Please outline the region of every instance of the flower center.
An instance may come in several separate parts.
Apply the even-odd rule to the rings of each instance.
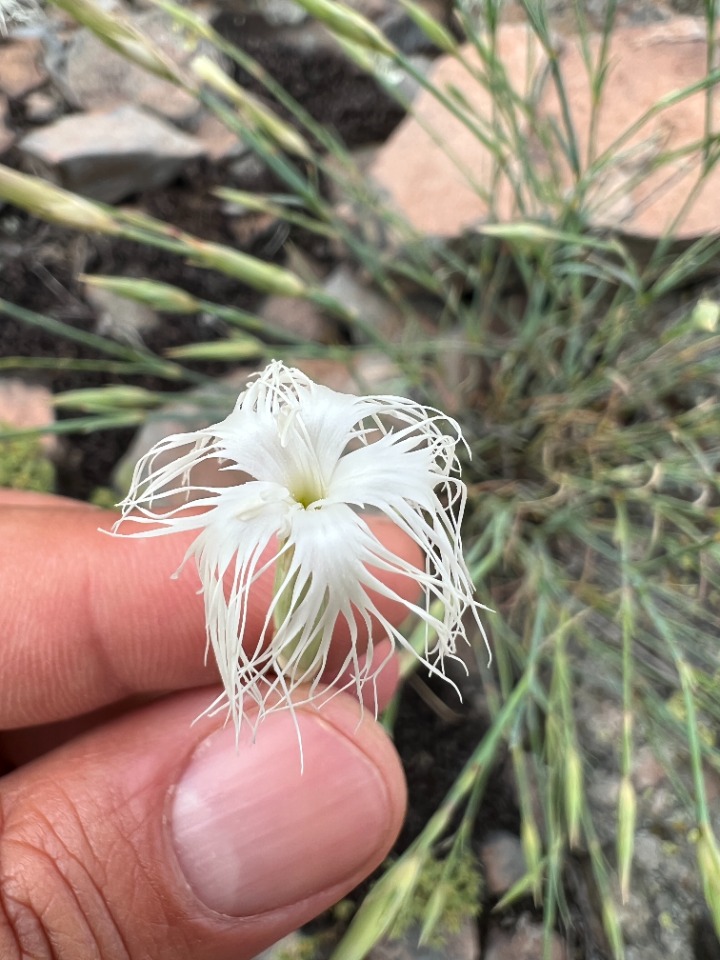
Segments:
[[[325,493],[319,484],[305,482],[294,485],[290,492],[294,501],[306,509],[319,500],[323,499]]]

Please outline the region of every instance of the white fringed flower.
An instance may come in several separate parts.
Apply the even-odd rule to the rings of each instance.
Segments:
[[[349,624],[351,643],[347,659],[338,672],[359,690],[375,678],[380,667],[372,662],[373,641],[390,637],[394,646],[410,649],[407,640],[382,614],[370,593],[393,599],[425,621],[426,638],[421,660],[430,671],[442,674],[444,658],[454,655],[458,640],[465,640],[464,615],[469,612],[484,638],[473,589],[462,554],[460,527],[466,498],[455,450],[462,437],[458,424],[440,412],[396,396],[356,397],[316,384],[299,371],[274,360],[241,394],[232,413],[224,421],[196,432],[174,435],[160,442],[138,462],[119,526],[130,521],[155,527],[135,534],[143,537],[196,529],[199,533],[187,553],[196,559],[204,596],[208,641],[219,667],[225,693],[209,710],[228,708],[238,730],[247,712],[248,699],[258,704],[258,719],[271,710],[295,706],[314,696],[325,669],[335,624],[343,619]],[[376,537],[360,511],[386,515],[420,547],[426,560],[424,572],[389,550]],[[275,593],[260,637],[243,646],[251,584],[273,564],[275,568]],[[198,463],[218,457],[226,470],[239,472],[239,483],[233,487],[191,487],[189,473]],[[408,576],[422,588],[422,603],[415,605],[394,592],[379,578],[382,571]],[[189,496],[185,505],[163,513],[163,501],[180,490]],[[370,638],[367,657],[362,660],[355,643],[361,621]],[[157,456],[186,448],[167,466],[155,468]],[[304,696],[296,690],[306,683]]]

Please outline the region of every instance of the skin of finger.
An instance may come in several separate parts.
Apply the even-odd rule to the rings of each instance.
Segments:
[[[217,719],[190,723],[206,703],[199,692],[182,693],[105,726],[4,778],[0,790],[2,833],[0,837],[0,955],[7,960],[28,956],[66,960],[100,957],[119,960],[240,960],[251,957],[337,901],[385,858],[401,826],[406,796],[401,769],[389,740],[367,714],[359,721],[358,704],[340,695],[316,714],[370,759],[382,781],[388,816],[379,836],[367,836],[363,822],[347,822],[347,843],[360,852],[351,875],[301,892],[296,900],[252,916],[229,918],[207,909],[187,885],[167,830],[174,789],[198,744],[218,725]],[[284,780],[289,772],[271,767],[278,791],[288,790]],[[272,832],[283,831],[283,823],[277,823]],[[321,776],[316,790],[324,790]],[[342,809],[332,812],[342,819]]]
[[[43,507],[51,509],[78,509],[91,510],[96,513],[102,509],[86,502],[63,496],[37,491],[32,491],[9,489],[0,489],[0,507],[4,506]]]
[[[0,661],[0,728],[9,729],[63,720],[140,693],[176,690],[216,682],[217,673],[213,662],[203,665],[205,629],[202,598],[198,595],[199,581],[192,562],[185,565],[177,579],[172,579],[192,538],[180,535],[145,539],[113,538],[97,530],[110,528],[116,516],[96,509],[60,509],[50,512],[45,505],[0,505],[0,567],[3,571],[0,625],[4,656]],[[252,647],[266,617],[273,585],[273,573],[271,568],[254,583],[246,636]],[[381,520],[373,523],[377,533],[392,550],[419,564],[418,548],[393,525]],[[412,598],[418,589],[411,578],[382,574],[391,587]],[[385,616],[398,624],[404,618],[403,605],[377,597],[378,605]],[[342,663],[345,639],[340,635],[335,656]]]
[[[152,695],[135,695],[125,702],[108,705],[79,717],[74,717],[55,723],[0,732],[0,774],[36,759],[73,739],[106,723],[131,712],[158,698]],[[384,710],[396,691],[399,679],[399,666],[397,657],[390,656],[390,640],[385,640],[376,647],[373,663],[379,670],[375,682],[363,685],[359,699],[373,716]],[[338,678],[328,678],[329,683],[337,679],[337,685],[349,684],[346,688],[349,696],[355,696],[356,692],[350,674],[346,673]],[[212,687],[207,690],[206,705],[212,703],[217,694],[217,689]]]

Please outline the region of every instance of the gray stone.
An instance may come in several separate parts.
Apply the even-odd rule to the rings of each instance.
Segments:
[[[270,296],[265,301],[258,313],[267,323],[310,342],[329,344],[336,339],[337,325],[312,303],[292,298],[277,296]]]
[[[544,960],[549,955],[544,952],[542,925],[532,921],[526,916],[522,916],[513,930],[507,930],[497,926],[491,926],[484,955],[484,960]],[[549,957],[553,960],[570,960],[566,943],[556,932],[551,933]]]
[[[101,201],[116,203],[133,194],[158,188],[171,182],[188,163],[203,156],[204,148],[197,140],[176,130],[160,120],[133,106],[124,106],[112,111],[82,114],[65,117],[53,124],[27,135],[18,146],[25,165],[34,172],[66,188]]]
[[[384,939],[373,948],[368,956],[369,960],[480,960],[480,944],[477,924],[471,920],[466,920],[457,932],[451,933],[439,934],[437,942],[423,945],[418,944],[419,928],[412,925],[402,937]]]
[[[617,889],[613,897],[627,949],[627,960],[641,960],[656,956],[671,960],[710,960],[693,952],[695,918],[702,914],[703,898],[694,845],[691,839],[693,820],[682,798],[663,771],[672,769],[675,776],[682,778],[688,790],[692,790],[687,759],[670,743],[656,745],[662,752],[654,764],[641,722],[636,721],[633,772],[637,792],[637,820],[629,897],[623,905]],[[580,669],[575,699],[577,727],[580,745],[586,757],[592,757],[592,764],[586,768],[586,787],[596,832],[610,860],[614,859],[618,826],[617,795],[619,783],[619,735],[612,744],[612,731],[617,729],[618,707],[614,690],[603,688],[601,681],[588,670]],[[720,817],[714,814],[717,805],[710,805],[715,829],[720,826]]]
[[[483,866],[485,885],[488,894],[494,897],[502,895],[524,876],[526,869],[526,865],[521,842],[519,837],[506,831],[496,831],[489,835],[482,844],[480,851],[480,859]]]
[[[340,265],[329,276],[323,285],[324,292],[335,299],[347,309],[355,314],[362,322],[386,340],[397,340],[404,327],[403,319],[396,308],[386,299],[360,281],[348,266]],[[360,326],[352,328],[351,335],[361,343],[368,338]]]
[[[633,758],[632,771],[634,787],[640,792],[657,788],[659,784],[667,778],[667,772],[649,746],[645,745],[638,749]]]
[[[216,0],[215,6],[218,11],[224,11],[240,17],[259,16],[270,26],[279,26],[299,24],[306,19],[308,15],[306,11],[292,0]]]
[[[259,6],[260,11],[268,23],[272,26],[296,25],[305,21],[308,17],[307,11],[291,0],[265,0]]]
[[[202,109],[196,99],[172,83],[144,70],[109,48],[89,30],[81,29],[74,33],[67,48],[53,69],[54,79],[70,103],[84,110],[104,110],[122,103],[132,103],[160,116],[183,128],[192,129],[199,119]],[[217,53],[200,45],[184,43],[183,34],[175,25],[171,18],[161,10],[152,10],[126,13],[125,18],[140,33],[169,61],[183,70],[197,53],[204,52],[217,57]]]
[[[393,8],[379,18],[378,25],[386,37],[402,52],[407,56],[427,54],[437,55],[440,51],[427,35],[402,8]]]
[[[254,152],[247,150],[229,164],[228,172],[231,178],[233,186],[246,191],[261,192],[269,188],[273,183],[273,175],[262,159]]]
[[[157,314],[147,306],[120,296],[112,292],[87,284],[84,289],[85,297],[95,310],[97,317],[96,333],[135,346],[141,346],[147,333],[151,332],[158,322]]]
[[[226,417],[232,408],[239,393],[244,389],[250,374],[255,370],[249,367],[237,371],[208,387],[203,387],[188,393],[182,401],[175,401],[150,415],[137,432],[128,451],[116,466],[113,476],[113,487],[120,496],[124,496],[128,490],[135,465],[139,459],[161,440],[171,435],[201,429]],[[200,488],[189,495],[191,500],[201,497],[203,487],[222,487],[236,485],[248,479],[248,475],[233,471],[223,470],[223,463],[217,459],[207,459],[193,467],[190,473],[190,485]],[[158,468],[174,460],[190,449],[189,444],[187,450],[183,448],[159,455],[155,463]],[[187,502],[188,494],[175,492],[163,502],[168,510]]]

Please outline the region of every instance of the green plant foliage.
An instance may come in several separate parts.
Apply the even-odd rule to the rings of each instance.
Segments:
[[[119,500],[118,494],[108,487],[98,487],[93,490],[89,500],[94,505],[106,509],[112,510],[116,507]]]
[[[469,849],[465,848],[459,856],[443,861],[431,856],[424,863],[411,896],[405,900],[387,935],[391,938],[400,938],[410,929],[422,930],[429,914],[433,914],[433,927],[425,939],[430,946],[442,946],[448,936],[458,932],[465,921],[476,919],[479,914],[482,896],[482,876],[476,859]]]
[[[6,488],[42,492],[50,492],[54,489],[55,479],[54,467],[43,450],[41,438],[33,435],[19,437],[0,441],[0,488]]]

